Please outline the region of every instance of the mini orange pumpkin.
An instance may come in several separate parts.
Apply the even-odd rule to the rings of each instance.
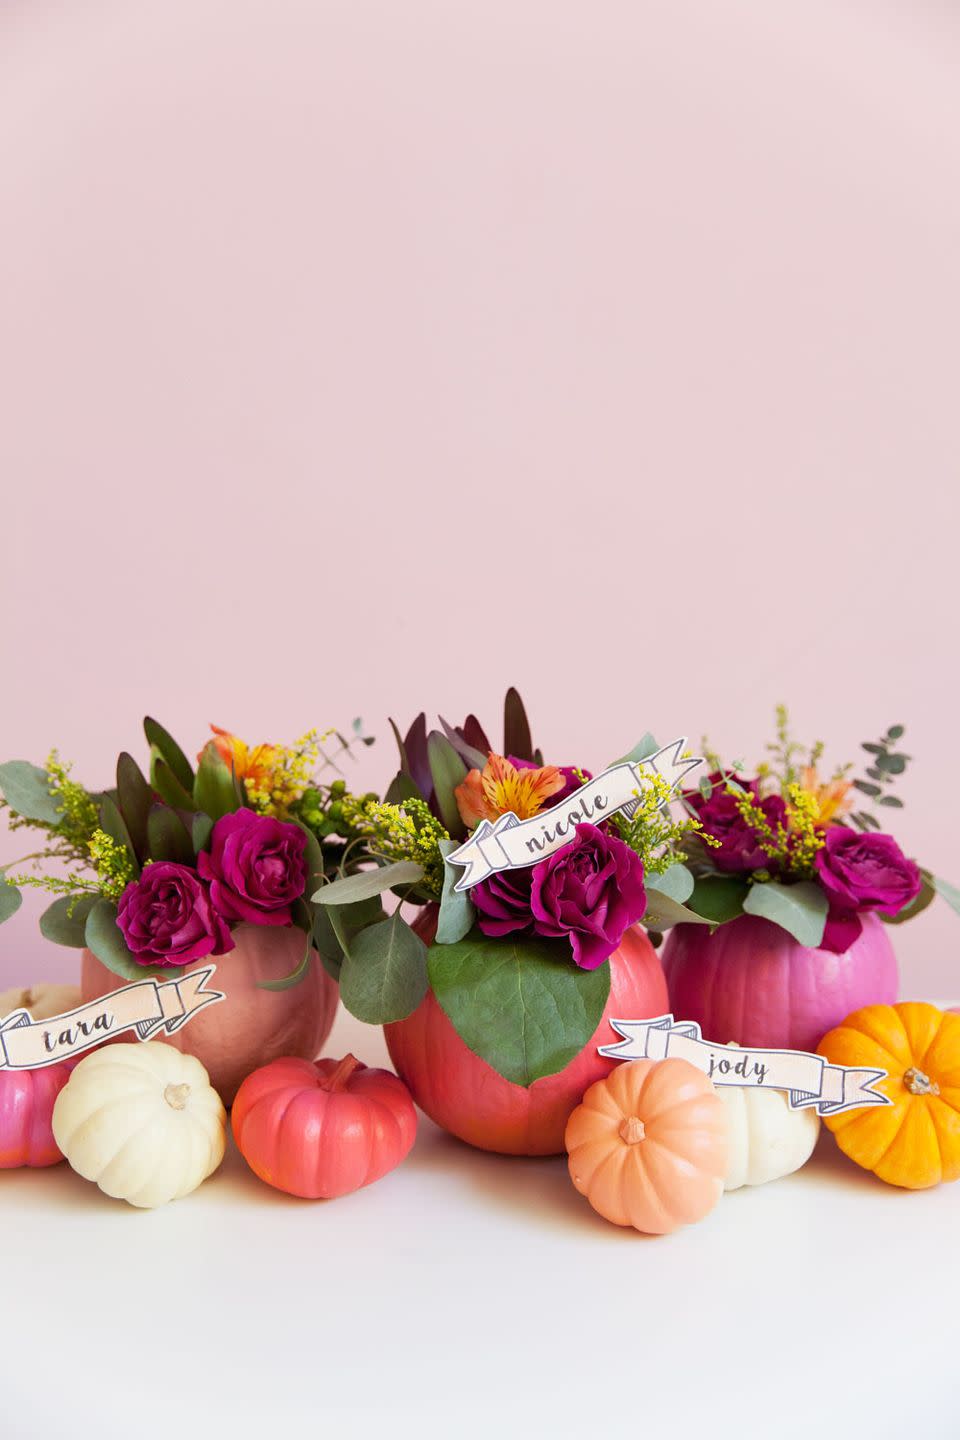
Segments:
[[[892,1100],[893,1105],[856,1109],[823,1118],[845,1155],[887,1183],[909,1189],[921,1189],[960,1178],[960,1015],[943,1012],[928,1004],[910,1002],[894,1005],[871,1005],[859,1010],[824,1036],[817,1049],[830,1063],[887,1070],[889,1076],[874,1087]]]
[[[705,1217],[722,1195],[727,1163],[728,1127],[726,1109],[707,1077],[682,1058],[659,1061],[640,1060],[619,1065],[608,1076],[592,1085],[568,1121],[565,1136],[572,1182],[606,1220],[650,1234],[663,1234]]]

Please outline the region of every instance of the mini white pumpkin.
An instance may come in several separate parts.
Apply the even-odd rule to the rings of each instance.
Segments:
[[[728,1162],[724,1190],[731,1191],[746,1185],[764,1184],[792,1173],[804,1165],[812,1153],[818,1137],[820,1120],[813,1108],[791,1109],[786,1095],[781,1091],[739,1086],[715,1086],[727,1110],[729,1133]]]
[[[53,1136],[73,1169],[108,1195],[140,1208],[153,1208],[193,1192],[221,1163],[225,1148],[226,1113],[219,1096],[209,1083],[207,1072],[198,1060],[164,1043],[109,1044],[81,1060],[55,1102],[52,1120]]]
[[[35,1020],[47,1019],[67,1012],[81,1005],[81,992],[79,986],[47,982],[37,982],[31,986],[9,989],[0,993],[0,1018],[18,1009],[27,1009]]]

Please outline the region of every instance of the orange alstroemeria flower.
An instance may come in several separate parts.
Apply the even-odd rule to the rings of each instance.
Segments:
[[[839,778],[824,782],[820,782],[815,766],[806,766],[802,773],[800,787],[815,797],[819,808],[816,825],[825,827],[833,823],[852,807],[852,800],[848,793],[852,787],[851,782]]]
[[[462,820],[471,829],[483,819],[493,821],[511,810],[521,821],[538,814],[547,799],[561,790],[566,782],[563,774],[557,766],[518,769],[504,756],[491,753],[483,771],[472,769],[454,792]]]
[[[261,744],[251,747],[243,740],[230,732],[211,724],[210,728],[214,735],[212,743],[221,757],[228,766],[232,764],[237,778],[242,781],[248,781],[254,789],[270,788],[270,781],[277,764],[277,748],[267,744]]]

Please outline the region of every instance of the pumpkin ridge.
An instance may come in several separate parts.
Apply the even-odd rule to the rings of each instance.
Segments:
[[[633,1146],[622,1164],[619,1184],[624,1212],[629,1218],[629,1223],[639,1229],[634,1218],[635,1213],[640,1213],[649,1226],[649,1209],[645,1213],[642,1205],[635,1209],[630,1191],[631,1187],[642,1186],[647,1207],[652,1208],[656,1223],[661,1224],[666,1231],[670,1228],[670,1214],[646,1163],[646,1157],[640,1153],[640,1146]],[[640,1145],[647,1144],[645,1139]]]

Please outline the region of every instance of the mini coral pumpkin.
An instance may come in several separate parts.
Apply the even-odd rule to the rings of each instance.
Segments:
[[[823,1037],[818,1052],[834,1064],[887,1070],[887,1077],[874,1086],[894,1103],[888,1106],[855,1109],[824,1117],[842,1152],[889,1184],[909,1189],[921,1189],[960,1178],[960,1015],[943,1012],[928,1004],[910,1002],[893,1005],[871,1005],[857,1011]]]
[[[593,1084],[567,1123],[565,1140],[572,1183],[606,1220],[650,1234],[663,1234],[703,1218],[715,1206],[723,1192],[728,1156],[728,1124],[725,1106],[704,1074],[684,1059],[670,1058],[660,1061],[640,1060],[618,1065],[608,1077]]]

